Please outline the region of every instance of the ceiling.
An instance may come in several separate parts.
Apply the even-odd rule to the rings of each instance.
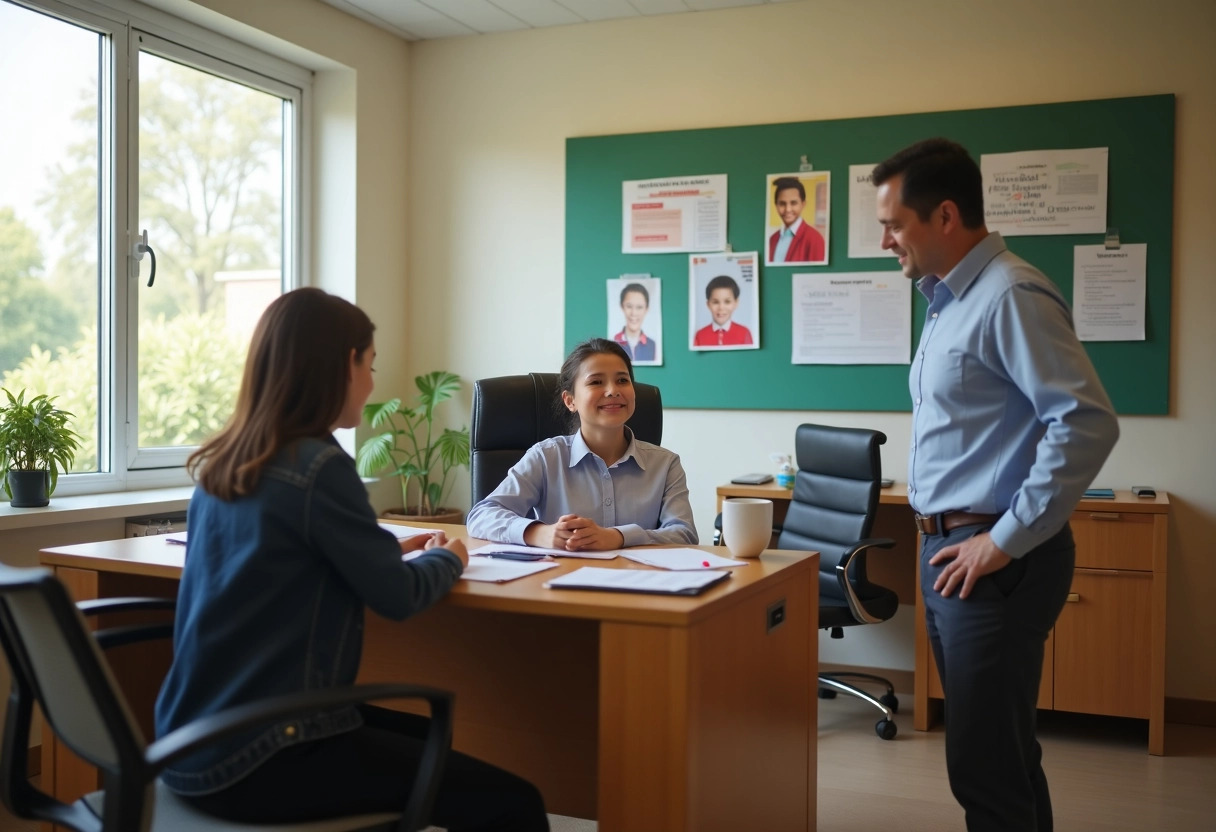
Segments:
[[[634,17],[705,11],[788,1],[784,0],[322,0],[328,4],[411,41],[438,39]]]

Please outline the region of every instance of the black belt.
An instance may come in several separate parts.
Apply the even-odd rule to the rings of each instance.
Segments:
[[[983,514],[960,511],[951,511],[936,515],[915,515],[915,523],[920,532],[928,535],[945,534],[961,526],[976,525],[993,525],[998,521],[1001,515],[997,514]]]

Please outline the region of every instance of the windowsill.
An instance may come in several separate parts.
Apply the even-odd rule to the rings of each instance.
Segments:
[[[189,486],[70,496],[52,496],[49,506],[37,508],[13,508],[6,502],[0,502],[0,531],[129,517],[181,512],[186,510],[194,488]]]

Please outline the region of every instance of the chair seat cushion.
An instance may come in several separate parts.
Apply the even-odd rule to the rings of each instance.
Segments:
[[[853,616],[846,601],[839,598],[821,594],[819,598],[819,606],[818,625],[820,629],[851,626],[861,624]],[[875,591],[874,595],[861,599],[865,609],[872,615],[884,621],[893,617],[898,610],[899,602],[896,592],[871,585],[870,589]]]
[[[221,820],[201,812],[179,797],[158,779],[155,788],[155,807],[150,832],[356,832],[360,830],[390,829],[400,818],[400,813],[379,813],[335,819],[286,824],[260,825]],[[104,808],[104,791],[96,791],[81,798],[89,809],[100,818]]]

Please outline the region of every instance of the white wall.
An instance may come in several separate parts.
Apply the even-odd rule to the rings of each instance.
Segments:
[[[576,136],[906,113],[1166,93],[1178,96],[1172,350],[1171,416],[1122,419],[1123,438],[1099,479],[1110,486],[1149,482],[1172,495],[1167,674],[1169,696],[1216,700],[1216,658],[1210,648],[1210,594],[1216,586],[1216,440],[1216,391],[1210,362],[1216,353],[1215,209],[1216,157],[1210,146],[1216,127],[1216,5],[1209,0],[1170,0],[1148,5],[1130,0],[1035,0],[1019,3],[966,3],[949,0],[817,0],[410,44],[408,141],[409,251],[408,345],[410,373],[445,367],[467,378],[557,368],[563,356],[564,141]],[[766,468],[768,452],[789,449],[795,425],[807,420],[878,427],[889,435],[883,468],[896,479],[905,476],[909,420],[904,414],[668,410],[664,443],[681,454],[689,475],[698,526],[705,536],[713,518],[714,487],[736,473]]]

